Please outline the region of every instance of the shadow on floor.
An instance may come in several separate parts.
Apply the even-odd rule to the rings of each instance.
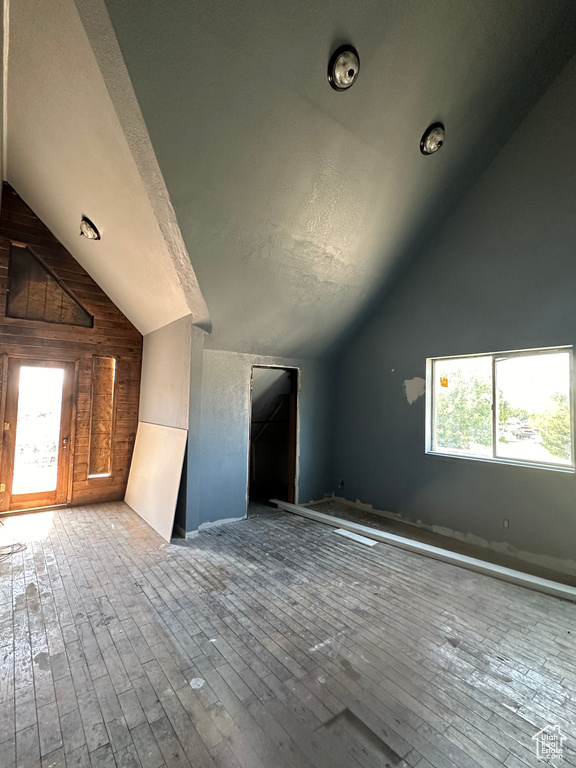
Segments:
[[[278,508],[262,501],[257,501],[249,500],[247,516],[249,519],[258,517],[275,515],[276,514],[280,514]]]

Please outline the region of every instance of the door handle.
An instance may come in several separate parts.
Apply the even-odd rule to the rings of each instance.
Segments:
[[[68,438],[63,438],[62,443],[65,448],[68,443]]]

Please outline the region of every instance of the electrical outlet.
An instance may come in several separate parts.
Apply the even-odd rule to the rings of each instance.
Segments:
[[[506,529],[510,528],[509,527],[509,520],[507,519],[503,519],[503,527]]]

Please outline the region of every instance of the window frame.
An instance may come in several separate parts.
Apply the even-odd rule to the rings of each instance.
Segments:
[[[575,410],[573,352],[573,345],[560,345],[562,346],[461,355],[451,355],[426,358],[426,405],[425,428],[425,454],[442,459],[458,459],[541,469],[570,473],[575,473]],[[537,462],[497,456],[498,434],[497,382],[496,363],[498,358],[531,357],[566,351],[569,355],[569,376],[571,456],[569,465],[541,461]],[[433,449],[434,423],[435,381],[434,366],[437,361],[467,359],[471,358],[491,358],[492,379],[492,456],[481,456],[452,453],[445,450],[439,451]]]

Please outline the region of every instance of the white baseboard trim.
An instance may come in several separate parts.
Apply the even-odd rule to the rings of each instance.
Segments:
[[[535,576],[437,547],[338,518],[303,507],[278,500],[274,499],[270,501],[285,511],[302,516],[333,527],[347,530],[365,537],[445,562],[540,592],[576,602],[576,588],[553,581]]]
[[[466,533],[438,525],[431,525],[418,521],[409,520],[396,513],[375,509],[369,504],[364,503],[359,500],[351,501],[343,497],[333,495],[316,502],[308,502],[312,504],[319,504],[330,500],[341,503],[358,510],[365,511],[396,522],[443,536],[468,544],[493,551],[567,576],[576,576],[576,561],[521,550],[506,542],[488,540],[471,533]]]

